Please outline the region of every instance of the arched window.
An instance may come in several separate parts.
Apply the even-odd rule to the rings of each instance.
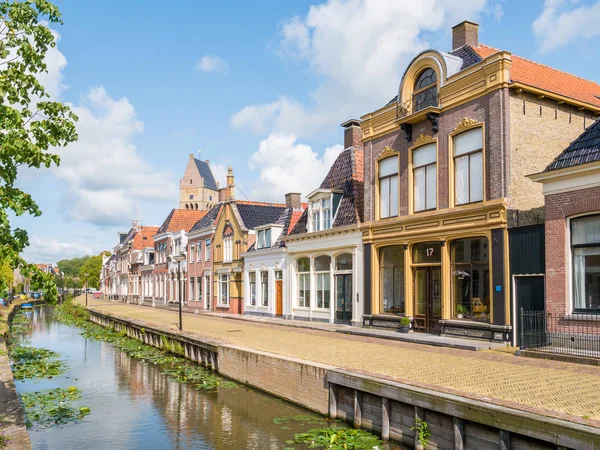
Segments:
[[[298,294],[298,307],[310,307],[310,261],[308,257],[302,257],[297,259],[297,272]]]
[[[189,206],[187,203],[185,206],[186,211],[188,208],[189,210]]]
[[[437,106],[438,103],[437,98],[437,76],[435,71],[431,68],[427,68],[420,73],[415,82],[413,93],[413,113],[431,106]]]
[[[338,255],[336,258],[336,271],[343,271],[352,270],[352,264],[353,266],[352,258],[352,254],[350,253],[346,253],[344,254]]]
[[[328,309],[330,305],[331,290],[330,285],[330,279],[331,257],[326,255],[315,258],[315,268],[317,289],[316,296],[317,308],[323,308]]]

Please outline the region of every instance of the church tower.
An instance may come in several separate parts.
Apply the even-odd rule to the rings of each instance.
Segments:
[[[211,171],[208,160],[204,161],[194,157],[194,154],[190,154],[186,168],[183,177],[180,181],[180,194],[179,209],[204,210],[208,210],[218,203],[219,199],[218,191],[219,187]]]

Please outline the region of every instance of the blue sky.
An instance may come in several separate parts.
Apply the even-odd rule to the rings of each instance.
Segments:
[[[341,148],[342,131],[338,124],[378,108],[394,96],[407,63],[419,51],[428,47],[451,50],[451,26],[467,18],[480,23],[480,41],[598,82],[598,47],[600,0],[568,0],[524,1],[506,0],[326,0],[320,3],[308,1],[179,1],[176,6],[152,0],[56,1],[66,24],[54,28],[61,35],[57,48],[47,56],[50,72],[45,78],[53,96],[72,105],[82,120],[78,123],[80,142],[60,151],[63,161],[59,169],[22,172],[21,186],[32,193],[44,212],[40,218],[19,218],[14,223],[29,230],[31,243],[25,257],[34,262],[54,262],[65,257],[97,253],[114,245],[118,230],[127,230],[133,218],[147,225],[159,225],[178,201],[178,184],[190,152],[210,161],[218,180],[223,180],[226,166],[233,165],[238,197],[282,202],[284,193],[294,190],[306,194],[317,186]]]

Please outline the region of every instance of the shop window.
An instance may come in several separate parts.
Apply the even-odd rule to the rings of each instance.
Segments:
[[[430,242],[428,243],[421,243],[413,245],[413,263],[424,263],[439,264],[441,261],[441,244],[438,242]]]
[[[298,295],[298,307],[310,307],[310,261],[308,257],[303,257],[297,259],[297,273]]]
[[[380,249],[380,295],[381,309],[384,313],[401,314],[405,314],[404,283],[404,250],[403,246],[390,246]]]
[[[414,211],[421,211],[435,209],[437,206],[437,181],[436,158],[436,144],[429,144],[413,150],[412,156],[413,174],[413,197]]]
[[[573,304],[575,312],[600,312],[600,215],[594,215],[571,220],[571,241],[573,264],[572,276],[573,294]]]
[[[262,271],[261,274],[261,306],[268,306],[268,299],[269,295],[268,290],[268,283],[269,279],[268,275],[268,271]]]
[[[379,162],[379,176],[380,218],[394,217],[398,216],[398,158],[394,156],[384,159]]]
[[[483,128],[479,127],[457,135],[453,137],[455,201],[456,205],[478,202],[483,200],[483,172],[482,129]]]
[[[451,266],[452,300],[453,307],[452,318],[462,318],[483,321],[489,321],[490,307],[490,277],[488,240],[484,237],[455,240],[451,245]]]
[[[330,306],[330,279],[331,257],[327,256],[320,256],[315,259],[315,268],[317,289],[316,294],[317,308],[323,308],[328,309]]]
[[[437,106],[438,102],[437,97],[437,74],[433,69],[427,68],[420,73],[415,82],[413,93],[413,113],[431,106]]]
[[[250,292],[250,305],[252,306],[256,306],[256,276],[255,272],[250,272],[249,276]]]

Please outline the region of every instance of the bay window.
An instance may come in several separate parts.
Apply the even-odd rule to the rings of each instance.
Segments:
[[[575,312],[600,312],[600,215],[594,215],[571,220],[571,246],[573,266],[573,304]]]
[[[317,308],[321,308],[328,309],[330,305],[330,295],[331,297],[330,281],[331,257],[327,256],[320,256],[315,259],[316,289],[316,296]]]
[[[453,137],[454,167],[455,204],[458,205],[472,203],[482,201],[484,188],[483,183],[483,159],[482,128],[480,127],[458,134]]]
[[[415,211],[421,211],[435,209],[437,206],[437,178],[436,155],[436,144],[429,144],[413,150],[412,156],[413,170],[413,190],[414,196],[413,201]]]
[[[310,261],[308,257],[303,257],[297,259],[297,272],[298,306],[307,308],[310,307]]]
[[[268,306],[268,299],[269,295],[268,290],[268,271],[262,271],[261,274],[261,306]]]
[[[394,217],[398,216],[398,158],[395,156],[384,159],[379,162],[379,184],[380,218]]]

